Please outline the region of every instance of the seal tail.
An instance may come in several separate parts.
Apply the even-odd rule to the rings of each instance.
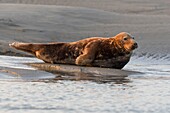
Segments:
[[[9,44],[9,46],[19,50],[21,50],[25,52],[31,53],[31,54],[35,55],[35,52],[39,50],[40,48],[40,46],[38,44],[28,43],[16,42],[12,42],[14,43]]]

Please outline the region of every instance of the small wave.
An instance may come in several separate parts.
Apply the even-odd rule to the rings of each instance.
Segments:
[[[130,62],[129,63],[125,68],[125,69],[130,70],[137,71],[145,74],[139,75],[135,75],[133,76],[140,77],[138,76],[143,77],[170,77],[170,55],[168,54],[155,54],[145,53],[141,53],[143,54],[138,55],[140,54],[133,55],[133,57],[132,57]]]
[[[133,63],[138,64],[160,64],[158,65],[163,64],[170,64],[170,54],[165,54],[151,53],[139,53],[141,54],[136,53],[138,54],[133,54],[133,57],[131,59],[132,63],[131,61],[132,65]]]

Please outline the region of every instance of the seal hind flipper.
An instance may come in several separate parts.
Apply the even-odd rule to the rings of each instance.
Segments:
[[[40,48],[41,47],[37,44],[28,43],[16,42],[11,43],[13,44],[9,44],[9,46],[13,47],[19,50],[21,50],[25,52],[31,53],[31,54],[35,55],[35,52],[39,50]]]

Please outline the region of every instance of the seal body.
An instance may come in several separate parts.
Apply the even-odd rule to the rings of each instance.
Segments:
[[[19,50],[25,51],[35,55],[38,58],[42,60],[47,63],[51,63],[56,64],[54,63],[70,64],[74,64],[84,66],[88,66],[105,67],[121,69],[122,68],[129,62],[132,52],[136,47],[137,49],[137,44],[134,39],[130,34],[125,32],[120,33],[114,37],[106,38],[100,37],[96,37],[88,38],[74,42],[66,43],[59,42],[42,44],[44,43],[27,43],[15,42],[9,45]]]

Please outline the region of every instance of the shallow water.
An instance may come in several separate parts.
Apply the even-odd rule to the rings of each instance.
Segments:
[[[10,56],[0,56],[0,87],[1,85],[0,92],[1,90],[0,97],[1,102],[0,105],[0,112],[24,112],[33,113],[42,112],[75,113],[87,113],[91,112],[96,113],[114,113],[112,112],[121,113],[170,113],[170,61],[167,59],[161,59],[147,58],[144,56],[139,58],[134,56],[131,61],[124,69],[125,70],[141,72],[142,73],[137,73],[129,74],[125,81],[117,82],[113,81],[105,82],[99,82],[88,80],[81,80],[77,79],[73,80],[53,79],[57,75],[52,73],[41,71],[21,63],[42,62],[34,58],[8,57]],[[23,75],[17,75],[14,70],[21,70],[17,72]]]

